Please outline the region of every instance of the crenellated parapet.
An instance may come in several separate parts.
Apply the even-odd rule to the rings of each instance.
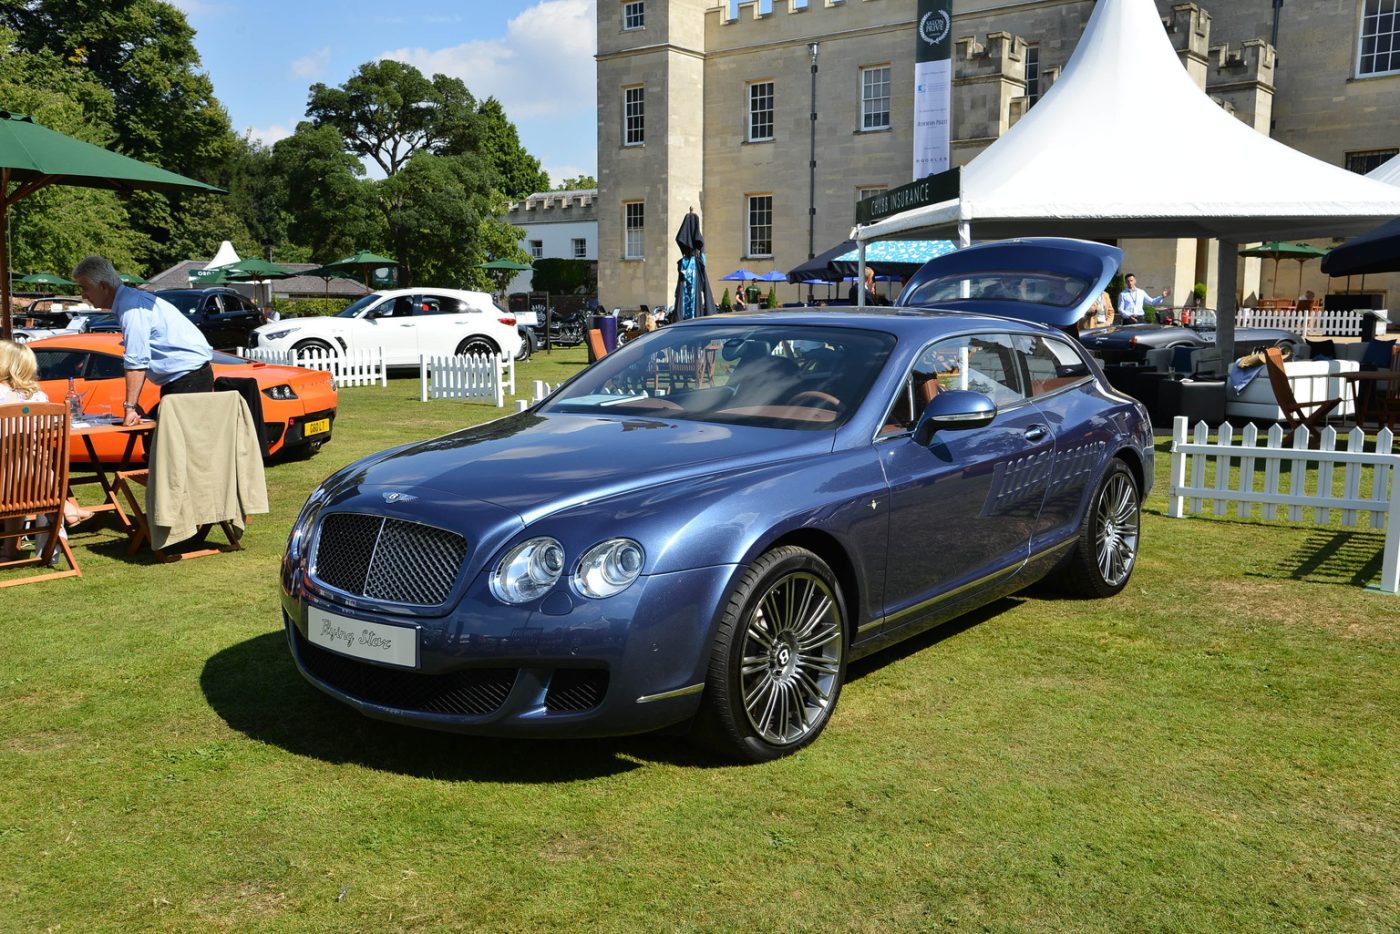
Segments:
[[[1237,46],[1221,45],[1212,48],[1206,87],[1211,96],[1223,102],[1229,101],[1231,112],[1242,121],[1267,134],[1272,120],[1276,58],[1276,50],[1262,39],[1249,39]]]
[[[1008,32],[989,32],[982,41],[976,35],[956,39],[953,60],[953,77],[956,97],[960,100],[959,119],[954,123],[957,140],[965,142],[989,141],[1003,134],[1025,110],[1026,102],[1025,62],[1027,45],[1025,40]]]
[[[1168,16],[1162,19],[1167,33],[1184,67],[1198,86],[1205,87],[1211,30],[1211,15],[1195,3],[1181,3],[1173,6]]]

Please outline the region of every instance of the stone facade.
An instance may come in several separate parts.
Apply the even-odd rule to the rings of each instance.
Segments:
[[[663,303],[674,289],[675,232],[687,208],[700,211],[712,279],[741,266],[755,273],[792,268],[815,253],[847,238],[859,192],[901,185],[911,179],[915,0],[778,0],[736,3],[707,0],[644,0],[645,25],[638,29],[623,29],[624,1],[601,0],[598,7],[599,288],[604,304],[616,306]],[[1343,165],[1348,154],[1400,146],[1400,75],[1359,79],[1355,76],[1360,0],[1297,0],[1281,8],[1277,52],[1268,41],[1274,28],[1270,3],[1211,6],[1157,0],[1160,15],[1187,71],[1221,106],[1244,122],[1324,161]],[[1027,108],[1026,61],[1030,46],[1038,55],[1041,95],[1047,91],[1072,53],[1093,8],[1092,0],[954,0],[953,161],[964,165],[1014,124]],[[1132,241],[1121,244],[1144,285],[1183,299],[1198,280],[1213,286],[1217,245],[1209,240]],[[861,129],[861,69],[884,66],[890,69],[890,127],[872,131]],[[772,196],[772,254],[747,253],[747,205],[753,196]],[[773,139],[751,142],[748,132],[749,87],[770,81],[773,87]],[[623,99],[627,87],[645,88],[645,142],[627,146],[624,140]],[[624,203],[641,202],[645,225],[641,257],[624,258]],[[1192,145],[1191,127],[1154,127],[1151,114],[1142,114],[1143,145]],[[1272,264],[1242,260],[1239,281],[1245,295],[1272,293]],[[1326,293],[1329,282],[1313,263],[1304,268],[1303,288]],[[1285,262],[1280,295],[1297,289],[1296,265]],[[1400,277],[1368,277],[1367,290],[1400,288]],[[1113,127],[1086,128],[1085,135],[1110,145]]]

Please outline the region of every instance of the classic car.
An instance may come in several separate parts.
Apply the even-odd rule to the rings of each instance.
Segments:
[[[740,760],[759,761],[791,753],[817,738],[833,714],[849,662],[1048,577],[1080,596],[1109,597],[1124,588],[1138,558],[1140,502],[1152,483],[1153,441],[1144,407],[1112,390],[1077,341],[1054,327],[963,311],[884,308],[867,311],[800,309],[694,319],[654,331],[609,354],[523,413],[361,459],[329,477],[309,497],[291,529],[280,572],[283,620],[294,664],[317,689],[371,717],[462,733],[544,737],[629,734],[685,723],[710,748]],[[1117,265],[1116,249],[1092,244],[1065,251],[1079,289],[1098,289]],[[1068,305],[1017,309],[1063,326],[1077,319]]]
[[[252,332],[261,324],[261,313],[257,305],[248,297],[228,287],[198,288],[157,290],[154,294],[171,303],[198,328],[212,347],[230,352],[250,346]]]
[[[421,355],[451,354],[518,355],[522,341],[514,315],[500,308],[486,293],[445,289],[416,288],[374,292],[357,300],[335,316],[297,318],[263,325],[255,331],[256,346],[284,350],[316,349],[326,351],[382,348],[386,366],[417,366]]]
[[[331,438],[339,396],[331,374],[321,371],[256,362],[214,351],[213,367],[216,378],[256,379],[264,435],[269,455],[296,451],[315,452]],[[52,402],[64,399],[70,377],[83,400],[84,411],[121,414],[125,394],[122,339],[120,333],[85,333],[44,338],[28,343],[38,359],[40,386]],[[119,437],[100,436],[93,441],[99,459],[105,462],[119,462],[125,442]],[[138,401],[147,412],[157,406],[160,388],[146,381]],[[70,457],[74,463],[85,463],[88,455],[81,445],[72,446]]]
[[[1191,324],[1150,323],[1112,326],[1087,330],[1080,335],[1080,340],[1106,363],[1142,363],[1148,350],[1181,347],[1206,347],[1215,345],[1216,320],[1214,312],[1195,314]],[[1236,353],[1241,356],[1266,347],[1286,347],[1295,354],[1304,347],[1304,339],[1295,332],[1277,328],[1241,327],[1235,331]]]

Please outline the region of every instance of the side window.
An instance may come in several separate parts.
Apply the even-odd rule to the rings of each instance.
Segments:
[[[97,380],[119,379],[124,377],[123,358],[100,353],[95,353],[90,355],[87,366],[86,378],[90,381]]]
[[[1088,375],[1088,369],[1076,351],[1065,342],[1045,337],[1018,336],[1013,339],[1015,347],[1025,360],[1030,381],[1031,395],[1038,397],[1046,395],[1071,384],[1078,382]]]
[[[38,379],[42,381],[73,378],[84,378],[84,366],[87,360],[88,353],[74,351],[35,349],[35,354],[38,365]]]
[[[238,305],[238,310],[244,313],[259,314],[260,310],[256,304],[246,296],[240,295],[237,297]]]
[[[419,297],[415,314],[424,315],[459,314],[469,312],[473,310],[467,303],[460,299],[448,296],[424,295]]]
[[[921,353],[902,385],[880,432],[881,436],[912,432],[925,406],[942,390],[969,390],[987,394],[1000,409],[1026,400],[1017,355],[1008,334],[981,334],[954,337],[932,344]]]

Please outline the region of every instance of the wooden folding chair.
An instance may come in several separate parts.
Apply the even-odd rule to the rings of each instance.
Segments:
[[[36,574],[0,582],[0,589],[44,580],[81,576],[81,572],[66,538],[62,535],[64,506],[68,488],[69,442],[68,412],[65,405],[54,403],[19,403],[0,406],[0,543],[31,536],[44,541],[31,557],[0,562],[0,568],[35,566],[44,569]],[[60,550],[68,564],[68,571],[49,571],[56,550]],[[28,530],[23,526],[31,518],[34,524]]]
[[[150,469],[117,472],[115,487],[128,502],[133,528],[130,534],[127,551],[128,556],[136,554],[143,545],[151,542],[149,522],[145,509],[146,489],[150,481]],[[219,527],[228,540],[228,544],[175,552],[152,547],[152,551],[158,562],[167,563],[231,551],[242,550],[239,531],[230,520],[198,526],[195,536],[177,544],[182,545],[202,545],[215,525]]]
[[[1304,426],[1314,433],[1324,425],[1328,416],[1341,402],[1341,398],[1301,403],[1297,401],[1285,369],[1282,353],[1278,347],[1264,349],[1265,366],[1275,398],[1290,432]],[[1304,410],[1310,408],[1315,410],[1309,413]]]

